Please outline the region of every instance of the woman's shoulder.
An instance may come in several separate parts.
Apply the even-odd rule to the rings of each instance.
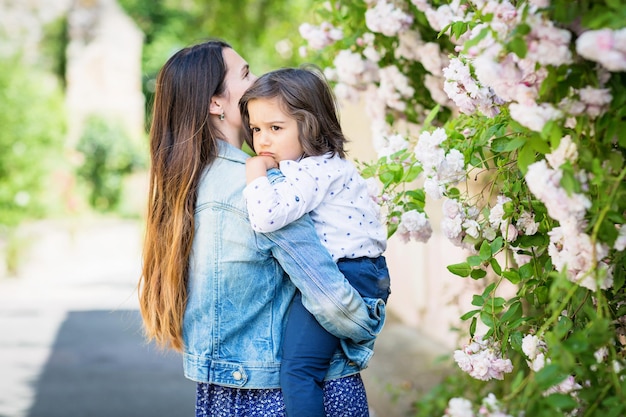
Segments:
[[[245,164],[230,158],[224,158],[220,156],[204,169],[198,188],[196,209],[210,205],[219,204],[224,204],[237,209],[245,214],[245,201],[243,193],[245,186]]]

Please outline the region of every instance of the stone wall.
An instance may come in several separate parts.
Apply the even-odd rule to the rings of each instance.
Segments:
[[[470,279],[462,279],[451,274],[447,269],[447,265],[464,261],[467,254],[450,242],[440,231],[439,202],[427,201],[427,207],[434,233],[428,243],[420,243],[414,242],[404,243],[394,236],[390,238],[385,256],[387,260],[391,277],[391,293],[387,307],[389,312],[403,323],[418,330],[423,334],[452,349],[457,347],[459,334],[450,329],[461,325],[459,319],[460,315],[471,309],[471,295],[477,282]],[[343,129],[348,139],[348,153],[350,158],[365,162],[371,162],[377,158],[372,142],[369,122],[361,104],[341,103],[341,120]]]
[[[70,41],[67,50],[67,88],[66,92],[67,106],[70,116],[69,143],[76,141],[86,118],[93,114],[104,116],[125,126],[132,137],[139,137],[144,131],[144,98],[141,87],[141,58],[143,39],[143,34],[121,8],[115,0],[75,0],[68,13],[68,21]]]
[[[141,62],[143,34],[134,23],[124,12],[115,0],[0,0],[0,57],[19,53],[27,63],[36,64],[40,55],[40,42],[44,37],[44,26],[64,16],[68,18],[69,40],[67,51],[66,94],[69,132],[68,143],[73,144],[80,135],[85,118],[91,114],[99,114],[122,124],[132,137],[139,137],[144,131],[144,99],[141,86],[142,79]]]
[[[72,0],[0,0],[0,57],[21,53],[26,62],[36,62],[39,56],[39,45],[44,35],[43,30],[45,25],[66,14],[70,7]]]

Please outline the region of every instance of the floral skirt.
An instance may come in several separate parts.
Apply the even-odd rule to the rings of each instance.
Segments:
[[[282,394],[280,389],[239,389],[203,383],[197,383],[196,417],[286,417]],[[350,376],[326,382],[324,388],[325,397],[324,402],[327,417],[369,417],[369,413],[365,389],[360,374]]]

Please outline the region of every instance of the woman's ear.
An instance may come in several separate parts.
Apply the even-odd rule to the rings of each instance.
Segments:
[[[210,114],[215,115],[220,115],[224,113],[224,110],[219,101],[213,98],[212,98],[210,103],[209,112]]]

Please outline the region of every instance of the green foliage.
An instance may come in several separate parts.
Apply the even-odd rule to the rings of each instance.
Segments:
[[[61,155],[65,126],[62,96],[54,80],[34,68],[27,67],[16,58],[3,58],[0,63],[0,140],[0,225],[14,225],[26,218],[44,216],[53,203],[46,199],[46,190],[50,185],[51,175]]]
[[[219,1],[193,0],[182,3],[174,0],[119,0],[122,6],[145,34],[143,53],[143,82],[147,108],[146,115],[150,117],[152,97],[157,72],[168,58],[177,50],[188,45],[212,38],[224,39],[249,62],[253,72],[259,74],[278,67],[297,65],[302,61],[297,52],[299,42],[298,27],[315,2],[314,0],[300,0],[287,2],[280,0],[241,0]]]
[[[52,73],[56,75],[62,86],[65,87],[66,78],[65,80],[67,60],[66,50],[69,42],[68,25],[67,16],[63,16],[50,23],[44,27],[44,34],[41,45],[42,60],[44,64]]]
[[[123,179],[133,172],[145,166],[143,155],[122,128],[118,125],[99,117],[93,117],[89,118],[77,146],[77,151],[83,155],[83,161],[77,170],[77,176],[87,187],[89,191],[89,203],[96,210],[105,212],[115,210],[118,206],[123,189]]]
[[[377,177],[382,185],[381,200],[386,212],[390,236],[399,231],[398,218],[411,209],[427,213],[426,198],[418,177],[424,171],[414,152],[422,137],[416,131],[429,132],[433,126],[441,127],[446,137],[437,150],[446,153],[453,150],[462,153],[467,173],[465,181],[443,184],[443,197],[458,204],[466,219],[477,222],[474,234],[462,223],[456,244],[468,250],[467,260],[446,267],[452,275],[485,283],[471,298],[472,307],[459,318],[468,325],[470,340],[478,340],[477,328],[480,324],[482,341],[491,340],[490,349],[512,362],[514,371],[500,381],[489,375],[487,382],[462,375],[450,377],[417,403],[418,416],[442,416],[453,397],[463,397],[478,405],[493,392],[509,416],[602,415],[626,415],[626,291],[626,254],[614,244],[626,229],[626,72],[601,70],[601,65],[576,54],[576,37],[585,29],[624,28],[626,8],[617,0],[571,2],[558,0],[526,22],[530,2],[514,1],[516,18],[495,29],[488,24],[495,19],[493,11],[481,14],[485,2],[461,1],[462,8],[447,11],[458,16],[437,34],[422,11],[416,8],[426,2],[402,2],[393,4],[414,17],[410,30],[421,33],[421,42],[436,42],[441,51],[467,65],[469,77],[475,77],[477,57],[484,58],[497,69],[490,74],[494,80],[476,82],[475,88],[496,85],[497,78],[513,68],[517,75],[525,73],[519,60],[532,54],[538,36],[533,27],[539,21],[556,23],[555,31],[571,42],[563,46],[574,55],[571,60],[557,65],[536,60],[528,74],[541,74],[542,84],[525,99],[562,111],[564,115],[543,123],[536,131],[513,117],[515,99],[503,99],[489,117],[478,111],[453,112],[435,107],[430,93],[421,87],[430,71],[419,63],[396,55],[400,36],[376,33],[368,46],[364,36],[373,29],[366,27],[364,15],[369,5],[356,0],[335,2],[336,10],[320,9],[319,19],[344,30],[344,38],[316,54],[318,65],[332,67],[337,53],[347,50],[365,57],[365,47],[372,47],[379,55],[378,68],[395,65],[408,80],[416,94],[402,98],[407,111],[385,107],[386,122],[395,135],[408,122],[414,129],[406,129],[407,147],[372,163],[361,164],[364,177]],[[559,178],[551,190],[558,194],[561,214],[554,207],[557,195],[538,195],[527,174],[558,152],[567,139],[575,150],[548,171]],[[568,113],[567,100],[577,100],[581,90],[611,95],[600,110]],[[546,362],[535,368],[523,346],[528,335],[540,338]],[[507,197],[495,222],[490,217],[497,197]],[[525,215],[532,215],[535,230],[528,232],[519,224]],[[564,201],[575,206],[576,197],[588,203],[572,215]],[[375,81],[350,87],[376,89],[383,83]],[[492,54],[479,54],[494,43],[502,47]],[[528,87],[526,78],[516,83],[510,77],[505,81]],[[516,289],[515,295],[502,291],[505,284]],[[430,6],[449,5],[448,1],[429,1]],[[447,37],[465,39],[455,47]],[[539,26],[539,30],[553,30],[551,26]],[[534,182],[549,182],[551,178],[541,178]],[[493,415],[484,410],[475,415]],[[517,63],[507,68],[503,63]]]

